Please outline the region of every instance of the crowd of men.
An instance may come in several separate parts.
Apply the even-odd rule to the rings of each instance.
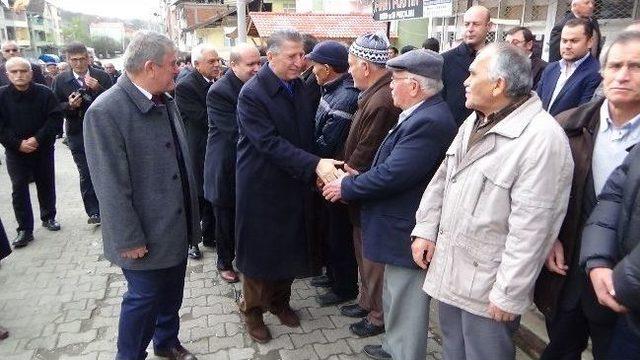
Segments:
[[[232,283],[243,281],[239,306],[249,338],[263,344],[273,339],[262,315],[271,311],[286,327],[300,327],[300,319],[290,304],[293,279],[312,276],[311,285],[328,289],[316,299],[322,307],[357,301],[340,307],[342,315],[356,319],[348,329],[361,338],[385,333],[382,344],[364,346],[364,353],[374,359],[426,359],[430,301],[437,299],[444,359],[515,359],[514,334],[533,302],[545,316],[550,341],[541,359],[579,359],[590,339],[595,359],[640,359],[640,181],[640,85],[640,24],[634,23],[604,46],[590,0],[573,0],[572,9],[551,32],[549,64],[538,57],[532,32],[523,26],[508,30],[504,42],[486,42],[492,25],[488,8],[474,5],[464,13],[464,38],[458,46],[440,54],[438,42],[428,38],[421,49],[403,49],[400,55],[383,33],[364,34],[349,45],[316,39],[293,30],[279,30],[268,38],[264,57],[254,45],[242,44],[233,48],[226,68],[215,48],[205,44],[193,48],[190,67],[178,68],[176,47],[166,36],[152,32],[138,32],[126,49],[122,76],[109,64],[96,69],[84,44],[68,43],[65,56],[71,68],[54,76],[49,89],[42,74],[9,43],[3,44],[5,86],[0,88],[0,142],[4,146],[18,228],[15,249],[32,242],[34,224],[28,183],[35,180],[43,226],[51,231],[61,230],[55,218],[54,144],[64,118],[66,138],[79,173],[81,193],[89,224],[101,224],[105,257],[121,268],[129,286],[122,300],[116,359],[144,359],[151,339],[155,355],[176,359],[196,359],[177,339],[187,258],[201,259],[199,244],[216,248],[220,279]],[[11,252],[6,241],[0,241],[0,257]]]

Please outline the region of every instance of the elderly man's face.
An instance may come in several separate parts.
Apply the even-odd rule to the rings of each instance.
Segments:
[[[21,52],[17,44],[10,43],[2,46],[2,54],[5,60],[7,60],[13,57],[21,56]]]
[[[115,66],[111,63],[106,63],[104,67],[106,72],[111,75],[114,75],[116,72]]]
[[[367,63],[355,56],[349,53],[348,58],[348,62],[349,66],[348,71],[351,74],[354,81],[354,86],[361,91],[367,90]]]
[[[32,71],[30,66],[25,63],[15,63],[6,68],[7,75],[10,81],[15,87],[19,88],[23,88],[28,86],[32,79]]]
[[[51,75],[54,76],[58,74],[58,68],[57,64],[48,64],[46,67],[47,72]]]
[[[393,71],[392,80],[390,84],[394,106],[395,106],[403,110],[410,108],[414,104],[419,91],[420,84],[412,77],[410,73],[403,71]]]
[[[260,62],[260,55],[257,49],[246,49],[241,52],[239,62],[231,62],[231,68],[234,73],[243,83],[248,81],[252,77],[259,71],[261,65]]]
[[[156,63],[153,64],[153,74],[151,74],[154,84],[154,90],[157,92],[165,92],[172,91],[175,87],[175,83],[174,79],[179,71],[177,64],[176,65],[177,57],[175,51],[167,51],[164,56],[162,62],[158,64]]]
[[[527,42],[524,37],[524,35],[522,31],[518,31],[512,35],[507,35],[505,39],[505,41],[521,49],[527,54],[531,53],[533,45],[533,41],[531,41]]]
[[[640,41],[632,41],[625,44],[616,44],[612,46],[609,52],[606,64],[602,72],[603,78],[603,87],[605,96],[613,106],[627,106],[640,103]]]
[[[299,77],[303,69],[302,69],[304,61],[304,50],[302,42],[288,41],[284,41],[280,48],[278,53],[268,52],[267,55],[270,65],[274,73],[281,79],[287,81],[293,80]]]
[[[216,51],[205,51],[201,56],[200,60],[195,62],[195,67],[197,71],[205,77],[209,79],[218,79],[220,72],[220,59]]]
[[[67,61],[74,72],[79,75],[84,75],[88,71],[89,65],[89,57],[87,53],[79,53],[75,54],[67,54]]]
[[[572,3],[572,11],[577,17],[584,18],[588,18],[592,16],[594,11],[594,4],[593,0],[574,0]]]
[[[569,27],[565,26],[562,30],[561,37],[560,51],[562,58],[566,61],[572,62],[578,60],[583,57],[589,52],[592,45],[592,38],[587,36],[585,33],[585,28],[582,26]]]
[[[496,84],[496,82],[491,80],[488,73],[489,68],[490,56],[485,55],[485,56],[480,55],[474,60],[469,69],[470,73],[469,77],[464,81],[466,99],[465,104],[467,108],[484,112],[484,110],[490,107],[493,100],[492,94]]]

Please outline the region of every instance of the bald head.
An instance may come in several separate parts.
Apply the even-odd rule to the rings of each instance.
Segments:
[[[571,5],[571,10],[574,15],[579,18],[583,18],[588,19],[593,15],[595,5],[593,0],[572,0]]]
[[[260,54],[258,48],[252,45],[245,43],[241,43],[232,48],[230,55],[230,65],[233,72],[242,82],[246,82],[260,70]]]
[[[463,41],[474,49],[477,50],[481,49],[484,45],[486,41],[486,37],[491,28],[491,16],[489,10],[483,6],[477,5],[469,8],[465,13],[463,18],[465,31],[464,32]]]

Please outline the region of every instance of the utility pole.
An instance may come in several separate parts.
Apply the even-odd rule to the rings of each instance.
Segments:
[[[246,4],[246,0],[237,0],[237,32],[238,34],[237,39],[237,43],[245,43],[247,37]]]

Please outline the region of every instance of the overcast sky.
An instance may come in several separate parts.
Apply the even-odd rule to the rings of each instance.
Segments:
[[[108,17],[115,17],[125,19],[133,19],[150,20],[153,13],[159,10],[159,0],[52,0],[53,3],[57,3],[58,6],[66,10],[83,13]]]

